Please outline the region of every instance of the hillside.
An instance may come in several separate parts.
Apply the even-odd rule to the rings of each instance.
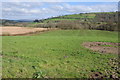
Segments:
[[[80,28],[85,29],[92,29],[103,30],[116,31],[118,30],[117,26],[118,20],[118,13],[116,12],[99,12],[97,13],[83,13],[77,14],[67,15],[55,17],[53,17],[45,19],[39,20],[39,22],[36,22],[32,23],[34,27],[52,27],[64,29],[82,29]]]
[[[29,24],[34,21],[30,20],[10,20],[4,19],[0,19],[0,25],[5,26],[24,26]]]
[[[96,20],[96,18],[99,18],[99,21],[102,17],[104,20],[104,21],[108,21],[107,18],[112,17],[110,18],[116,20],[117,16],[117,12],[100,12],[102,13],[98,12],[96,13],[83,13],[77,14],[65,15],[56,17],[52,17],[47,19],[40,20],[40,22],[45,21],[43,22],[51,21],[55,21],[68,20],[83,20],[87,19],[88,21],[91,20]]]
[[[114,31],[118,31],[117,25],[118,21],[118,13],[116,12],[98,12],[96,13],[84,13],[76,14],[66,15],[55,17],[53,17],[45,19],[37,20],[33,22],[29,21],[31,22],[22,21],[18,22],[20,21],[14,21],[6,20],[4,21],[3,19],[3,24],[1,25],[6,26],[10,26],[8,25],[12,26],[10,25],[14,26],[29,27],[35,27],[50,28],[54,28],[69,29],[88,29],[103,30]]]
[[[11,20],[1,19],[0,20],[0,25],[5,25],[16,24],[17,22]]]

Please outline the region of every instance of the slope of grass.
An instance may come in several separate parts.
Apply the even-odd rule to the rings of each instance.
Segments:
[[[109,59],[111,58],[115,58],[118,56],[114,54],[101,54],[97,52],[94,52],[90,50],[83,47],[82,44],[83,42],[94,41],[116,42],[118,42],[118,36],[117,32],[102,31],[94,30],[93,31],[87,30],[58,30],[56,31],[52,31],[36,35],[32,36],[4,36],[3,39],[3,54],[2,52],[3,58],[3,78],[28,78],[37,77],[35,78],[44,77],[49,77],[54,78],[52,77],[59,78],[76,78],[74,77],[81,78],[89,78],[91,74],[92,70],[94,72],[99,72],[104,73],[105,70],[111,70],[111,68],[108,64]]]
[[[58,18],[52,18],[44,21],[52,21],[50,20],[55,21],[67,20],[77,20],[79,19],[70,18],[70,19]]]
[[[93,13],[90,13],[86,14],[75,14],[71,15],[61,16],[63,18],[94,18],[96,15]]]
[[[61,16],[57,18],[52,18],[44,20],[44,22],[49,21],[55,21],[68,20],[80,20],[82,18],[95,18],[96,14],[92,13],[87,13],[89,14],[75,14],[69,15]]]

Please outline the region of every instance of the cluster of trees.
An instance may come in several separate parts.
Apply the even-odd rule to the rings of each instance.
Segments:
[[[110,13],[112,14],[108,13],[100,13],[96,14],[95,20],[97,20],[99,22],[108,22],[117,23],[118,21],[118,13],[117,12],[115,13]]]
[[[10,20],[1,19],[0,21],[0,25],[5,26],[12,26],[16,24],[17,22]]]

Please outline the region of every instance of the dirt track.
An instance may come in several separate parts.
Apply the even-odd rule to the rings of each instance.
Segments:
[[[34,28],[22,27],[18,27],[8,26],[10,27],[5,26],[7,27],[0,27],[0,36],[12,36],[23,35],[27,35],[37,33],[47,31],[52,30],[54,29],[46,28]]]

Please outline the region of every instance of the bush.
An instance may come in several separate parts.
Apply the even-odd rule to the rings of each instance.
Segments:
[[[79,29],[84,27],[77,21],[72,21],[64,20],[62,21],[61,21],[56,24],[56,28],[67,29]]]

